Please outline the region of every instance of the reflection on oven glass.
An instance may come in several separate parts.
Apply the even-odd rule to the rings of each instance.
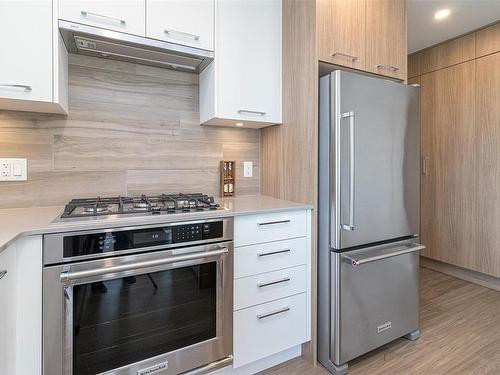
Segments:
[[[73,374],[95,374],[107,371],[204,341],[216,337],[216,262],[194,266],[74,286],[73,313],[74,334],[73,341]]]

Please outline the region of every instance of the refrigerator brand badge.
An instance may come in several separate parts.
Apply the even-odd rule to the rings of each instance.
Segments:
[[[155,374],[161,371],[168,369],[168,361],[166,361],[150,367],[143,369],[137,371],[137,375],[150,375]]]
[[[389,329],[392,327],[392,323],[390,321],[378,326],[377,329],[377,333],[380,333]]]

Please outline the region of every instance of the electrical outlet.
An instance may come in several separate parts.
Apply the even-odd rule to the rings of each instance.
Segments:
[[[253,162],[244,162],[244,177],[252,177],[253,175]]]
[[[0,181],[20,181],[27,180],[27,159],[20,159],[6,158],[4,159],[0,159]]]
[[[0,165],[0,176],[3,177],[10,177],[11,173],[11,166],[9,163],[5,162],[1,162]]]

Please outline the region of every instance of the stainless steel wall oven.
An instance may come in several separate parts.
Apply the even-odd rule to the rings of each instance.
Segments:
[[[112,229],[53,234],[44,236],[43,305],[43,375],[118,374],[161,374],[170,375],[188,372],[200,373],[232,363],[232,333],[233,219],[220,219]]]

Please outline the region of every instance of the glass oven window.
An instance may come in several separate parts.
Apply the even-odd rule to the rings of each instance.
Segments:
[[[97,374],[175,350],[216,337],[216,278],[217,262],[212,262],[188,267],[74,286],[73,291],[73,374]]]

